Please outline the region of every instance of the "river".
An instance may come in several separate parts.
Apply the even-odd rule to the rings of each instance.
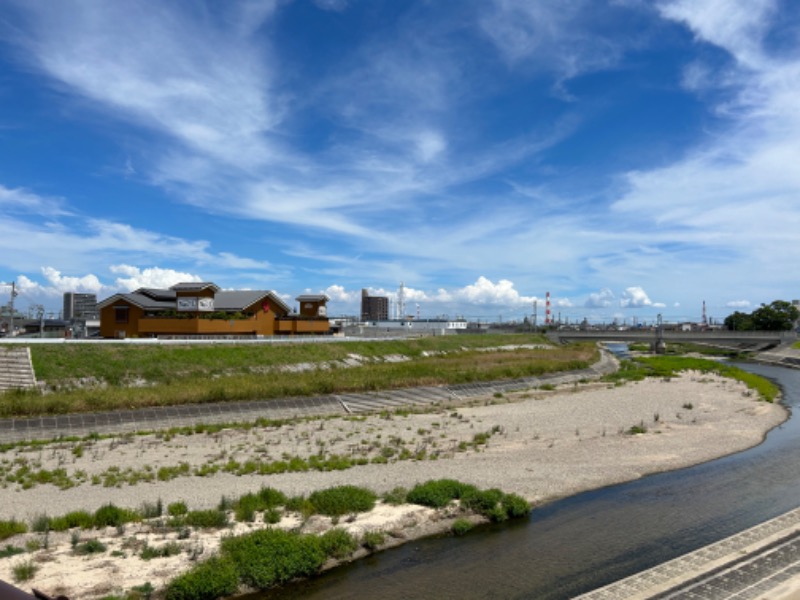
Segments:
[[[553,599],[570,598],[655,565],[738,532],[797,507],[800,503],[800,420],[792,419],[770,432],[765,441],[755,448],[700,465],[578,495],[536,508],[528,521],[482,527],[461,538],[446,537],[416,541],[333,570],[319,577],[251,598],[312,599],[379,598],[383,600],[419,598],[456,599]],[[784,389],[783,403],[793,411],[800,402],[800,371],[753,364],[741,364],[743,368],[775,380]]]

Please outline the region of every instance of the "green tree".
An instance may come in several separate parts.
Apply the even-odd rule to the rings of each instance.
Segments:
[[[755,329],[759,330],[780,331],[791,330],[800,316],[798,309],[789,302],[781,300],[775,300],[770,305],[763,304],[752,313],[753,324]]]
[[[737,311],[727,317],[724,322],[725,327],[730,330],[741,331],[753,330],[774,331],[792,330],[800,315],[800,310],[789,302],[781,300],[776,300],[768,305],[764,304],[749,314]]]
[[[735,331],[746,331],[754,329],[751,314],[736,311],[725,318],[724,325],[728,330]]]

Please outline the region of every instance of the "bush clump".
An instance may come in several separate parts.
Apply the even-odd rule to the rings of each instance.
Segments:
[[[140,516],[137,512],[121,508],[111,504],[106,504],[98,509],[94,514],[93,519],[95,528],[106,527],[118,527],[126,523],[140,521]]]
[[[89,512],[82,510],[73,511],[59,517],[50,518],[48,524],[48,528],[53,531],[65,531],[77,527],[84,529],[92,529],[95,525],[95,518]]]
[[[237,592],[239,585],[239,576],[235,565],[228,559],[216,556],[197,565],[191,570],[173,579],[167,586],[165,600],[214,600],[220,597],[230,596]]]
[[[274,529],[264,529],[242,536],[228,538],[222,541],[222,553],[235,564],[241,579],[244,583],[258,589],[267,589],[284,583],[298,577],[308,577],[318,572],[326,557],[320,539],[316,536]]]
[[[29,529],[25,523],[13,519],[11,520],[0,520],[0,540],[4,540],[18,534],[26,533]]]
[[[438,480],[431,480],[414,486],[407,494],[407,501],[411,503],[436,508],[440,508],[445,506],[453,500],[461,499],[465,494],[477,492],[477,488],[469,484],[465,484],[456,480],[448,479],[442,479]]]
[[[469,531],[474,527],[473,523],[467,519],[463,518],[457,518],[453,523],[451,527],[452,532],[456,535],[460,536],[465,534]]]
[[[358,541],[350,533],[343,529],[339,528],[334,528],[329,530],[320,536],[320,541],[322,548],[326,555],[339,559],[344,559],[351,555],[359,546]]]
[[[188,512],[185,516],[185,524],[189,526],[203,528],[225,528],[228,524],[228,517],[225,511],[214,509],[196,510]]]
[[[172,517],[177,517],[185,515],[188,511],[188,508],[185,502],[181,501],[177,502],[171,503],[167,506],[167,514]]]
[[[276,507],[287,504],[287,498],[282,492],[268,487],[263,487],[259,492],[245,494],[233,503],[232,507],[235,513],[235,517],[239,521],[251,522],[255,520],[255,513],[257,512],[274,510]]]
[[[314,492],[307,498],[317,513],[334,517],[355,513],[371,511],[374,507],[377,497],[374,492],[365,488],[349,485],[343,485]]]

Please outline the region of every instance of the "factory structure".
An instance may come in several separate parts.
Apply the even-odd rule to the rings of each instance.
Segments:
[[[401,282],[394,308],[394,316],[390,319],[390,301],[388,296],[379,296],[371,295],[367,289],[362,289],[361,300],[361,319],[356,330],[350,326],[349,333],[359,333],[363,335],[393,335],[399,335],[413,333],[436,335],[443,335],[462,332],[466,332],[469,323],[464,319],[424,319],[420,317],[420,306],[416,304],[416,315],[408,314],[406,308],[404,284]]]

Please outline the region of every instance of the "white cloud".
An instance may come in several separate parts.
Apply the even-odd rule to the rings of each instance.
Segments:
[[[48,198],[34,193],[28,190],[20,188],[9,188],[0,184],[0,207],[3,211],[8,212],[35,214],[41,217],[62,216],[70,213],[64,208],[64,200],[60,198]]]
[[[732,300],[734,301],[729,301],[725,303],[725,307],[729,308],[738,309],[745,309],[751,307],[751,302],[747,300]]]
[[[591,293],[585,302],[584,306],[588,308],[606,308],[610,306],[615,298],[615,296],[611,290],[607,288],[604,288],[598,292]]]
[[[354,303],[352,302],[360,301],[361,295],[360,291],[347,291],[343,286],[334,284],[335,285],[328,286],[323,292],[330,298],[331,302]]]
[[[512,281],[503,279],[499,280],[496,284],[484,276],[480,276],[475,283],[464,287],[454,293],[454,298],[458,300],[472,304],[483,304],[503,306],[510,306],[527,304],[531,304],[536,298],[523,296],[515,289]]]
[[[580,74],[607,68],[620,61],[625,43],[630,44],[632,39],[621,39],[590,32],[589,21],[596,27],[600,24],[591,2],[584,0],[540,0],[533,2],[526,0],[495,0],[484,3],[479,26],[510,64],[522,63],[535,65],[538,69],[552,71],[561,83]]]
[[[142,269],[134,266],[121,264],[111,266],[110,271],[114,274],[122,276],[115,279],[115,288],[130,291],[143,287],[150,288],[168,288],[178,283],[185,282],[199,282],[204,280],[199,276],[194,274],[156,267]]]
[[[727,50],[741,63],[750,67],[763,67],[763,54],[759,44],[769,21],[776,11],[775,0],[761,0],[757,2],[750,2],[739,0],[674,0],[660,3],[658,7],[662,14],[667,18],[683,22],[693,30],[697,38],[711,43]]]
[[[650,299],[645,291],[640,286],[636,286],[632,287],[629,287],[624,291],[620,300],[620,307],[625,308],[633,308],[653,306],[653,303]]]

